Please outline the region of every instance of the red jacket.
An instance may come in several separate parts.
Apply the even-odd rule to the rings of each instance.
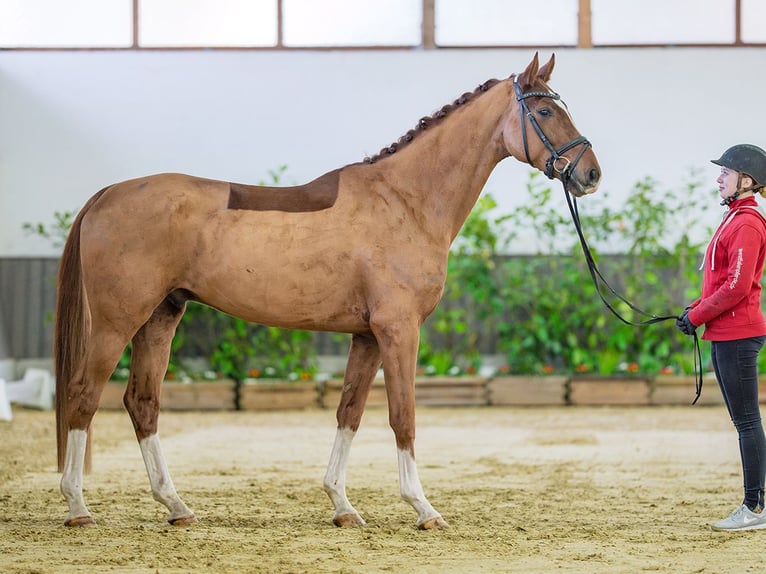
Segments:
[[[755,197],[750,196],[733,202],[707,248],[703,262],[704,274],[701,298],[691,304],[688,317],[695,326],[706,325],[702,339],[714,341],[725,341],[766,335],[766,321],[760,307],[761,288],[760,283],[766,255],[766,220],[759,210]]]

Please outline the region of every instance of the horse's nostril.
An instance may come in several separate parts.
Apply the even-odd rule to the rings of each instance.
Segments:
[[[600,177],[600,173],[598,169],[594,167],[590,169],[588,173],[589,177],[589,183],[594,183],[598,181]]]

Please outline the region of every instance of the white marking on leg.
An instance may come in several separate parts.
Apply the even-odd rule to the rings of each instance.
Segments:
[[[68,433],[65,459],[60,488],[69,505],[69,514],[66,520],[91,516],[89,511],[85,504],[83,496],[83,471],[87,439],[87,432],[83,430],[70,430]]]
[[[154,434],[142,439],[139,443],[147,471],[154,499],[167,507],[170,512],[168,520],[173,521],[180,518],[193,517],[194,513],[185,505],[178,495],[170,475],[161,447],[158,435]]]
[[[407,502],[415,509],[418,514],[417,524],[419,525],[428,519],[441,516],[432,506],[426,498],[418,475],[417,466],[414,458],[408,450],[397,449],[398,462],[399,468],[400,490],[402,499]]]
[[[356,433],[349,428],[339,429],[337,431],[330,459],[324,480],[324,489],[334,505],[336,518],[345,514],[352,514],[357,517],[360,524],[365,525],[364,521],[348,500],[346,493],[346,476],[350,447]]]

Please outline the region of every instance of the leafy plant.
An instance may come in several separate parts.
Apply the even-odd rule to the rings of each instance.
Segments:
[[[482,321],[490,330],[504,307],[495,275],[497,247],[502,237],[502,220],[493,220],[487,215],[498,206],[492,195],[485,195],[480,198],[467,219],[451,250],[443,296],[440,303],[421,329],[421,341],[418,362],[424,372],[431,374],[452,374],[477,371],[481,361],[479,350],[480,332],[472,327],[476,321]]]
[[[41,223],[32,223],[26,222],[22,224],[22,229],[29,234],[41,237],[50,241],[53,247],[59,249],[63,248],[70,229],[76,215],[76,211],[54,211],[53,218],[53,222],[49,224]]]
[[[506,353],[511,371],[540,372],[546,368],[568,372],[594,372],[606,374],[630,371],[629,366],[646,373],[655,373],[667,368],[679,372],[691,372],[689,361],[681,359],[685,351],[692,356],[689,340],[679,335],[671,321],[643,327],[629,326],[610,314],[597,295],[571,224],[552,204],[550,188],[542,185],[537,174],[532,174],[527,190],[531,198],[507,218],[511,224],[533,230],[540,249],[536,255],[525,258],[510,258],[502,265],[502,293],[507,305],[507,320],[499,326],[500,346]],[[640,308],[658,315],[673,314],[689,300],[700,279],[695,267],[704,244],[695,242],[690,237],[692,221],[681,215],[687,207],[682,201],[702,186],[693,172],[684,193],[666,193],[650,177],[638,182],[624,204],[614,204],[607,193],[588,199],[587,207],[580,211],[581,221],[600,268],[617,292]],[[644,317],[608,293],[604,296],[628,321],[641,321]],[[706,207],[694,205],[698,212]]]

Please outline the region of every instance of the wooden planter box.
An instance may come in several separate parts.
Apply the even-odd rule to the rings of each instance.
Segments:
[[[452,377],[448,376],[436,376],[432,377],[417,377],[415,383],[416,404],[434,406],[485,406],[489,404],[487,393],[487,379],[483,377],[461,376]]]
[[[692,375],[658,375],[654,380],[652,385],[651,400],[651,405],[691,405],[695,398],[696,392],[696,378]],[[705,374],[703,378],[703,386],[701,395],[696,405],[720,405],[724,403],[716,378],[711,374]],[[759,398],[763,401],[763,392]]]
[[[522,406],[545,405],[565,405],[568,377],[561,375],[540,376],[532,375],[517,375],[515,376],[503,376],[490,379],[487,386],[488,396],[488,404],[493,405],[513,405]]]
[[[123,381],[113,381],[109,380],[105,386],[99,404],[99,408],[107,410],[125,410],[123,403],[123,398],[126,388],[127,382]]]
[[[235,410],[235,386],[234,381],[227,379],[212,381],[195,381],[187,383],[174,381],[164,381],[161,388],[161,395],[160,404],[162,410]],[[100,408],[111,410],[124,410],[123,399],[127,383],[120,381],[109,381],[105,386],[100,403]]]
[[[646,378],[636,377],[619,377],[592,375],[579,375],[571,378],[569,392],[569,403],[575,405],[650,405],[650,383]]]
[[[240,410],[263,411],[289,409],[305,409],[319,406],[319,395],[316,382],[310,381],[267,381],[252,379],[248,379],[240,386],[240,393],[239,406]]]
[[[484,406],[488,404],[487,395],[487,380],[483,377],[461,377],[436,376],[432,377],[417,377],[415,381],[415,396],[417,405],[442,406]],[[343,381],[338,379],[325,382],[321,400],[324,408],[336,408],[339,403],[343,386]],[[367,402],[367,407],[379,407],[388,406],[384,380],[377,377],[372,386]]]
[[[161,410],[235,410],[236,405],[235,398],[235,382],[226,378],[218,381],[196,381],[188,383],[171,381],[165,381],[162,386],[161,393]]]
[[[344,383],[342,379],[330,379],[324,383],[320,398],[322,408],[336,409],[339,404]],[[367,407],[387,407],[387,397],[383,378],[376,378],[373,383],[366,404]]]

